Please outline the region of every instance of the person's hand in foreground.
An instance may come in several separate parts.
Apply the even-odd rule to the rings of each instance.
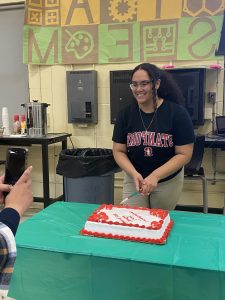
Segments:
[[[30,176],[32,169],[32,165],[25,170],[23,174],[19,179],[14,186],[12,186],[6,185],[1,182],[0,181],[0,186],[1,192],[4,191],[9,191],[9,194],[6,196],[5,201],[5,208],[12,208],[16,210],[19,213],[20,217],[25,213],[33,201],[33,194],[31,190],[31,181]],[[3,195],[0,195],[0,202],[1,200],[1,196]]]
[[[0,204],[4,204],[5,199],[4,192],[5,192],[9,193],[12,187],[11,185],[7,184],[4,183],[4,180],[5,176],[3,175],[1,176],[0,177]]]

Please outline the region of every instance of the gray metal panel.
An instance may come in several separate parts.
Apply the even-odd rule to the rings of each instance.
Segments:
[[[20,105],[29,101],[28,76],[28,72],[27,65],[24,65],[22,61],[23,56],[22,52],[23,44],[23,34],[24,12],[24,4],[23,7],[19,8],[10,7],[10,9],[3,10],[4,6],[1,6],[0,15],[0,38],[1,42],[0,53],[0,127],[2,124],[2,117],[1,115],[2,107],[8,107],[10,126],[11,130],[13,127],[13,115],[17,113],[20,115],[24,113],[24,108]]]
[[[68,114],[68,123],[93,123],[97,124],[98,120],[98,112],[97,89],[97,73],[94,69],[90,71],[67,71],[67,92]]]

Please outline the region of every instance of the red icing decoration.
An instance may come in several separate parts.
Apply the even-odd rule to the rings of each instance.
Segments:
[[[159,230],[162,226],[164,220],[168,215],[168,211],[160,209],[152,209],[141,207],[118,206],[109,205],[103,204],[96,210],[93,213],[88,219],[88,221],[105,223],[112,225],[119,225],[140,228],[152,230]],[[138,216],[137,210],[149,211],[150,215],[160,218],[160,221],[154,221],[148,226],[141,225],[135,224],[129,224],[125,222],[115,222],[111,221],[105,212],[100,212],[103,208],[107,210],[112,210],[113,207],[120,208],[126,208],[130,210],[134,210],[135,215]],[[81,234],[86,235],[94,236],[96,237],[111,238],[123,240],[135,241],[148,243],[163,244],[165,243],[173,224],[172,219],[165,230],[163,236],[159,239],[155,239],[136,237],[127,236],[115,234],[109,234],[89,231],[85,229],[81,229]],[[142,219],[141,217],[140,215],[140,219]]]
[[[87,235],[92,236],[106,238],[112,238],[122,240],[127,240],[132,241],[149,243],[160,244],[165,244],[166,241],[169,233],[173,225],[173,221],[171,220],[166,229],[163,235],[160,239],[141,238],[132,237],[128,236],[116,235],[102,233],[98,233],[90,231],[88,231],[84,229],[80,230],[83,235]]]
[[[168,215],[168,211],[160,209],[151,209],[143,207],[131,207],[127,205],[128,206],[114,206],[111,203],[110,205],[102,204],[98,209],[94,211],[92,215],[88,218],[88,221],[99,222],[103,223],[110,224],[133,227],[144,228],[149,229],[156,230],[160,229],[162,225],[164,220],[167,216]],[[158,221],[154,221],[148,226],[147,226],[136,224],[129,223],[124,221],[120,219],[120,223],[119,221],[115,221],[109,220],[109,218],[105,212],[101,212],[102,209],[110,210],[114,207],[115,208],[124,208],[128,209],[132,211],[133,209],[135,217],[139,215],[138,214],[137,210],[149,211],[149,214],[156,217],[162,219],[157,222]],[[141,219],[143,217],[139,216],[140,220]]]

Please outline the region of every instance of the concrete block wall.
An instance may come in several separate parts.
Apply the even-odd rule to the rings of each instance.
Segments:
[[[45,66],[29,65],[29,86],[30,100],[35,99],[51,105],[47,108],[48,114],[48,132],[52,132],[56,133],[63,132],[67,132],[72,134],[71,141],[73,142],[68,141],[68,147],[89,147],[112,148],[112,143],[111,139],[113,130],[113,126],[110,122],[110,102],[109,79],[109,70],[132,69],[136,64],[113,64],[109,65],[87,65]],[[85,126],[78,124],[68,124],[67,111],[66,82],[66,71],[75,70],[93,70],[94,68],[98,74],[98,124]],[[207,70],[206,98],[205,105],[207,114],[207,118],[204,125],[196,130],[197,133],[206,134],[212,130],[212,119],[209,117],[213,109],[212,104],[207,101],[207,92],[216,92],[217,99],[215,107],[217,114],[223,114],[223,101],[224,79],[223,70]],[[50,168],[50,191],[51,197],[59,196],[62,192],[62,177],[55,174],[60,151],[60,144],[56,144],[49,147]],[[30,148],[29,157],[29,163],[34,166],[32,177],[33,181],[33,188],[35,196],[42,196],[42,179],[41,156],[41,148],[38,146],[34,146]],[[201,204],[202,183],[192,182],[190,183],[185,183],[180,203],[183,204]],[[225,184],[219,181],[216,185],[209,184],[209,206],[214,207],[219,207],[223,206],[223,196],[225,192]],[[223,65],[224,61],[203,61],[185,62],[173,62],[174,66],[181,67],[208,66],[214,63],[219,63]],[[121,199],[123,172],[115,174],[115,203],[118,203]],[[212,172],[211,149],[206,149],[203,163],[208,177],[212,179]],[[218,176],[224,178],[225,165],[224,152],[218,151],[217,159],[220,173]],[[17,0],[10,0],[6,1],[0,0],[0,4],[6,3],[21,2]],[[159,62],[156,65],[160,66],[163,64]],[[0,151],[4,151],[3,147]]]

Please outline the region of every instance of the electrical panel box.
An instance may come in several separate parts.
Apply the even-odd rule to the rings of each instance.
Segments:
[[[68,123],[88,123],[97,124],[98,120],[98,112],[97,89],[97,71],[93,70],[89,71],[84,70],[84,71],[66,71],[67,83],[67,92],[68,114]]]
[[[130,88],[132,70],[117,70],[115,71],[110,71],[110,104],[111,120],[111,124],[114,124],[116,121],[116,117],[118,113],[122,108],[131,103],[133,96],[132,92]]]
[[[167,70],[170,72],[180,88],[182,92],[185,99],[185,106],[192,120],[193,125],[196,126],[204,125],[205,96],[206,78],[206,68],[179,68],[177,69],[173,69]]]

